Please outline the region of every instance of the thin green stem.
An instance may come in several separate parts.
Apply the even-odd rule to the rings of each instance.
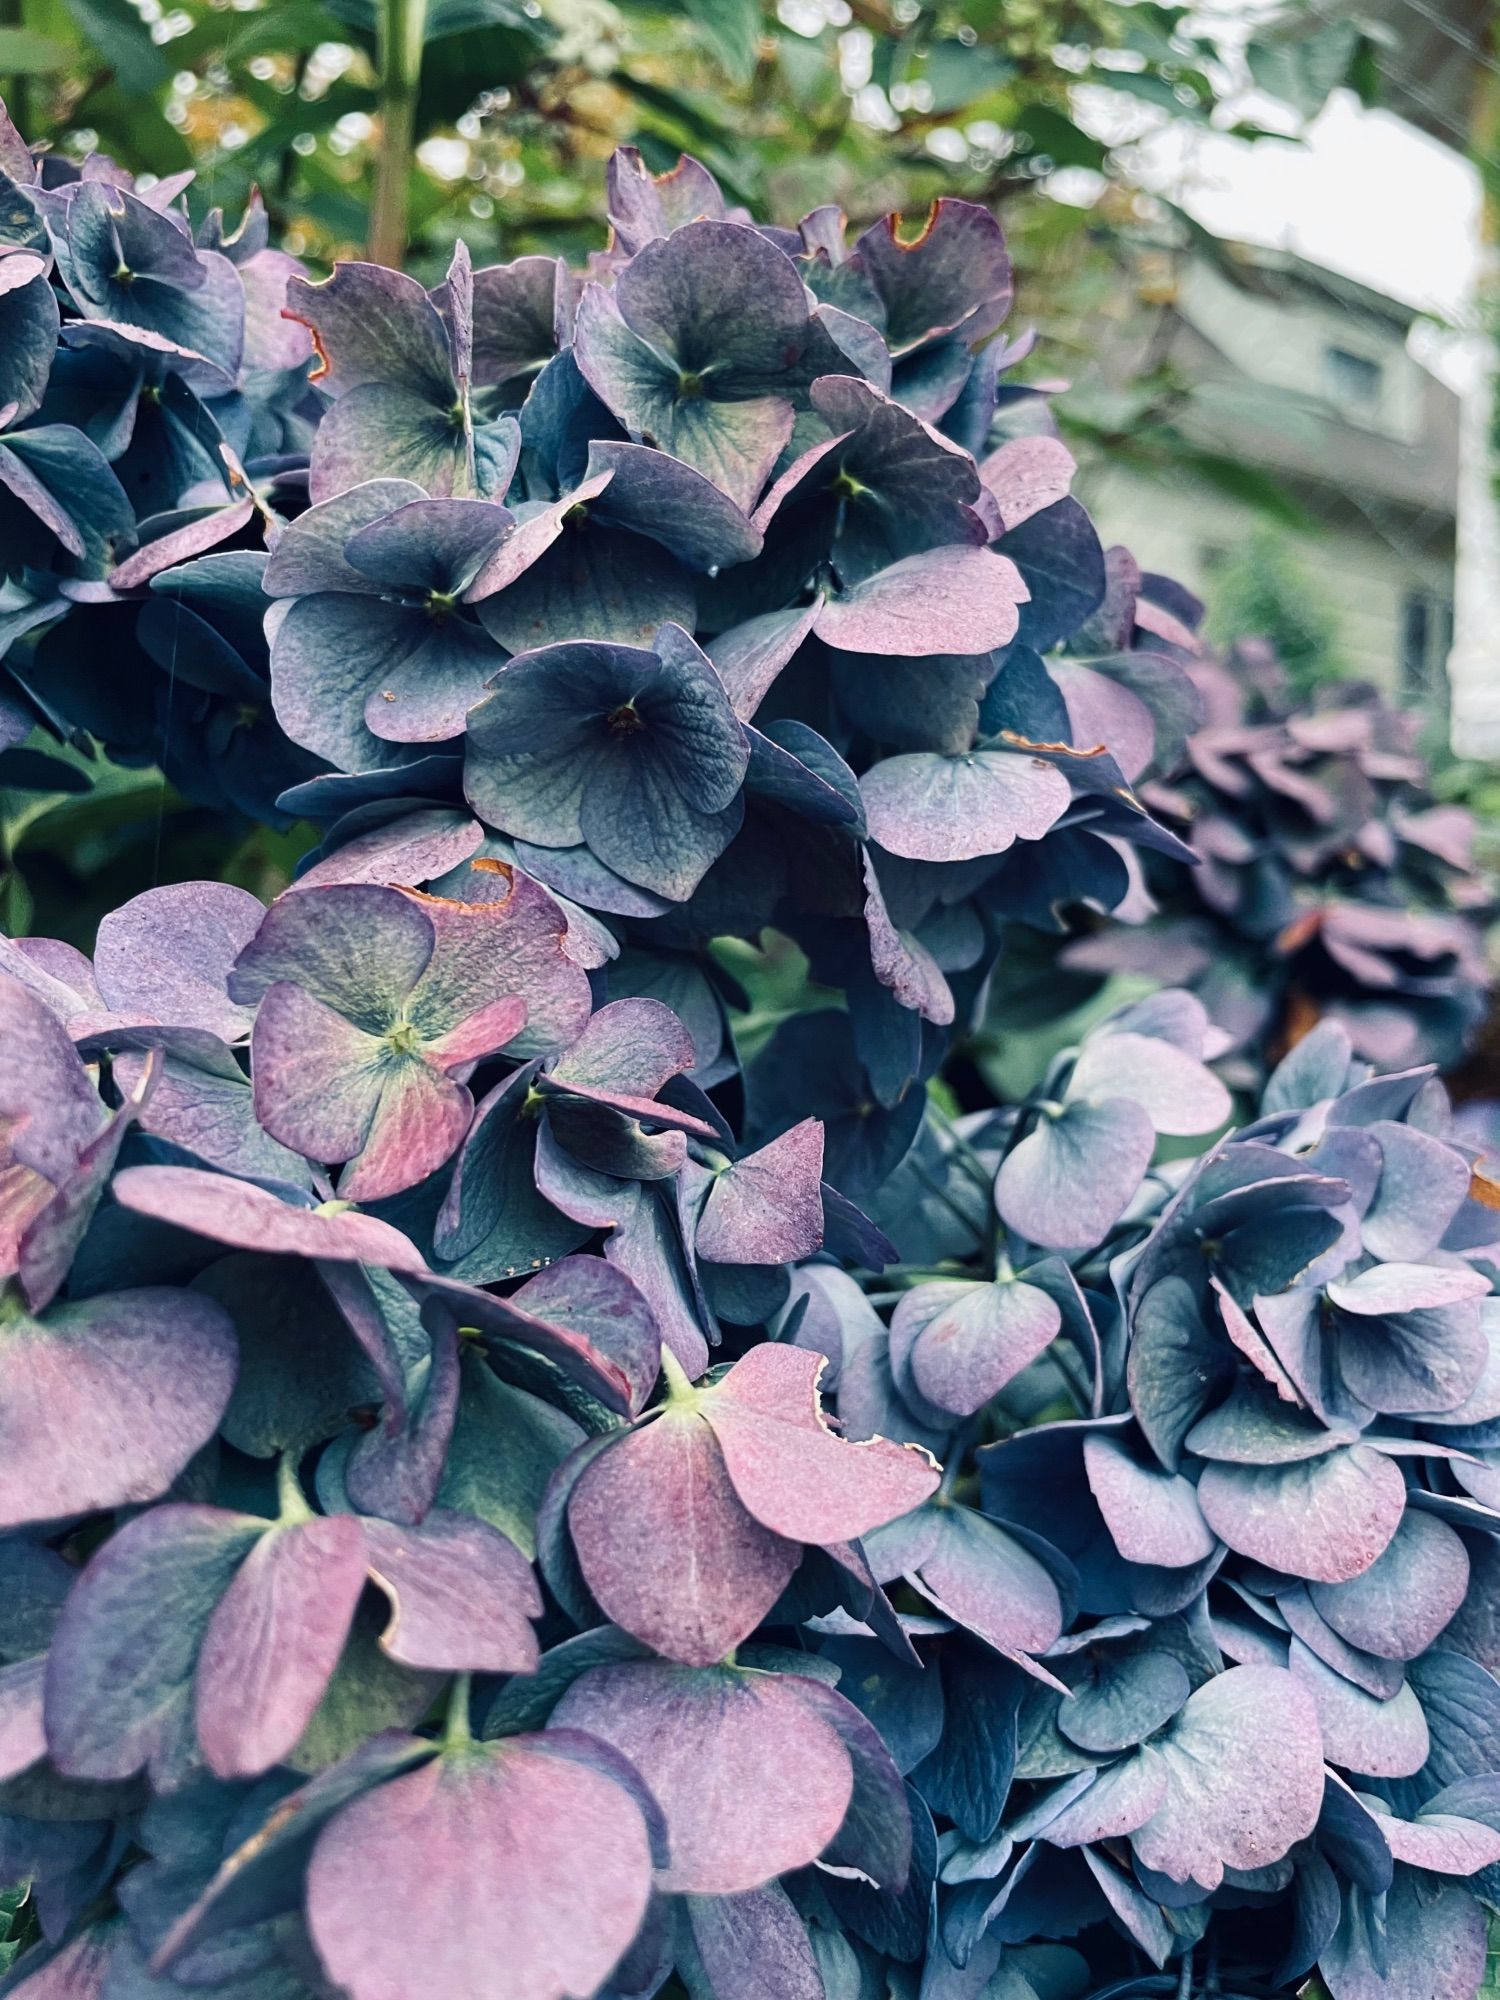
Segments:
[[[948,1145],[957,1162],[965,1168],[987,1198],[992,1192],[996,1171],[987,1164],[958,1128],[955,1121],[939,1106],[929,1098],[927,1114]]]
[[[370,220],[369,252],[372,260],[399,268],[407,252],[410,184],[414,155],[417,107],[429,0],[378,0],[377,31],[379,145]]]
[[[298,1452],[288,1451],[281,1454],[277,1469],[277,1489],[281,1523],[288,1525],[296,1525],[313,1518],[312,1510],[307,1504],[298,1473]]]
[[[695,1393],[691,1382],[681,1364],[669,1346],[664,1343],[661,1349],[662,1370],[666,1381],[669,1402],[693,1401]]]
[[[470,1719],[471,1675],[466,1672],[455,1675],[450,1689],[444,1734],[444,1749],[462,1748],[473,1740]]]

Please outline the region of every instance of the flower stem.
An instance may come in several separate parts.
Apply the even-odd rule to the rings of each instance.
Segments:
[[[663,1343],[661,1350],[662,1371],[666,1382],[669,1401],[675,1403],[693,1400],[695,1393],[691,1382],[675,1354],[667,1344]]]
[[[375,186],[370,215],[369,252],[372,261],[400,267],[407,252],[410,184],[414,152],[418,96],[428,8],[426,0],[378,0],[377,25],[379,147],[376,160]]]
[[[298,1473],[298,1453],[286,1450],[279,1458],[277,1472],[277,1487],[281,1522],[285,1525],[296,1525],[313,1518],[312,1510],[307,1504]]]
[[[443,1745],[447,1749],[461,1748],[472,1741],[470,1715],[471,1675],[466,1672],[455,1675],[450,1688]]]

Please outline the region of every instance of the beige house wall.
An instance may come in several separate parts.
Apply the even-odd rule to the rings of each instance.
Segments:
[[[1369,679],[1393,696],[1399,695],[1404,603],[1412,591],[1425,591],[1437,604],[1452,600],[1452,560],[1422,550],[1396,549],[1372,528],[1327,523],[1310,534],[1288,534],[1293,556],[1337,621],[1344,664],[1350,673]],[[1085,470],[1078,487],[1106,544],[1125,543],[1145,570],[1166,572],[1212,603],[1214,559],[1237,556],[1245,541],[1267,522],[1263,514],[1208,485],[1177,475],[1167,484],[1118,465]]]

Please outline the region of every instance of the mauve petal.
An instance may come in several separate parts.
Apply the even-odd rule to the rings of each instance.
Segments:
[[[196,1168],[143,1166],[124,1169],[111,1185],[115,1199],[126,1207],[239,1249],[315,1258],[337,1263],[365,1263],[382,1269],[415,1275],[427,1272],[420,1252],[401,1232],[376,1217],[352,1213],[330,1203],[321,1208],[297,1207],[250,1183]]]
[[[299,986],[370,1035],[384,1035],[401,1017],[402,1009],[433,956],[436,932],[416,901],[394,888],[370,883],[340,883],[281,896],[267,911],[255,938],[240,952],[228,980],[232,998],[253,1005],[276,983],[286,981]]]
[[[254,1109],[261,1126],[282,1144],[312,1160],[332,1163],[353,1157],[367,1141],[380,1108],[390,1056],[387,1044],[296,984],[281,981],[266,993],[256,1016],[251,1045]]]
[[[826,645],[840,650],[901,657],[923,657],[938,654],[976,655],[1007,644],[1015,638],[1028,589],[1015,565],[1006,557],[984,548],[951,546],[904,557],[822,606],[814,628]]]
[[[944,1281],[917,1286],[899,1301],[895,1318],[902,1321],[901,1333],[917,1322],[910,1360],[912,1379],[923,1397],[939,1409],[961,1416],[971,1416],[1048,1347],[1061,1326],[1060,1307],[1039,1288],[1012,1280],[989,1285]]]
[[[43,1691],[46,1657],[39,1655],[0,1667],[0,1782],[17,1775],[45,1757],[48,1747],[43,1718]]]
[[[720,1661],[755,1630],[790,1580],[802,1554],[798,1545],[769,1531],[747,1513],[729,1480],[714,1434],[696,1411],[670,1409],[604,1449],[576,1483],[567,1508],[570,1532],[584,1577],[601,1607],[614,1622],[664,1656],[698,1667]]]
[[[418,1526],[403,1526],[372,1519],[363,1523],[370,1574],[391,1601],[391,1620],[380,1641],[384,1651],[406,1666],[430,1670],[533,1673],[540,1654],[529,1620],[542,1616],[542,1597],[529,1563],[512,1542],[486,1522],[442,1508],[429,1512]]]
[[[259,899],[227,883],[185,882],[148,890],[105,917],[99,927],[93,966],[101,995],[109,1009],[175,1027],[200,1028],[229,1042],[240,1040],[250,1027],[254,1011],[229,1000],[228,977],[237,955],[251,942],[266,913]]]
[[[215,1610],[205,1634],[196,1675],[197,1734],[210,1769],[224,1779],[258,1776],[292,1752],[314,1714],[342,1653],[364,1583],[365,1559],[361,1526],[353,1516],[343,1515],[272,1527],[251,1550]]]
[[[473,1118],[474,1104],[467,1089],[415,1056],[388,1071],[372,1127],[363,1147],[350,1161],[339,1181],[340,1198],[358,1201],[375,1201],[413,1186],[443,1165],[458,1150]]]
[[[158,1498],[214,1433],[234,1385],[236,1344],[229,1318],[216,1303],[191,1292],[146,1287],[56,1306],[41,1320],[15,1312],[0,1329],[0,1526],[9,1528]]]
[[[1358,1444],[1298,1462],[1268,1466],[1208,1463],[1198,1483],[1199,1504],[1210,1527],[1229,1547],[1269,1567],[1316,1582],[1341,1583],[1370,1569],[1391,1541],[1404,1513],[1407,1486],[1398,1465],[1385,1455]]]
[[[642,1812],[623,1785],[531,1736],[453,1749],[353,1801],[320,1834],[307,1877],[307,1912],[313,1941],[331,1978],[355,2000],[405,2000],[422,1993],[465,2000],[571,2000],[596,1992],[636,1935],[653,1885],[650,1844]]]
[[[969,860],[1001,854],[1018,840],[1039,840],[1066,811],[1072,797],[1068,780],[1054,765],[1010,751],[982,750],[951,756],[919,751],[884,759],[865,773],[860,782],[871,837],[889,852],[909,859],[931,861]]]
[[[657,1880],[666,1892],[721,1895],[744,1893],[815,1859],[838,1833],[854,1791],[850,1756],[833,1728],[802,1701],[790,1679],[722,1667],[693,1668],[642,1661],[592,1669],[575,1680],[553,1712],[550,1726],[581,1729],[614,1747],[644,1774],[666,1818],[671,1860]]]
[[[1275,1667],[1232,1667],[1196,1691],[1151,1749],[1168,1766],[1168,1792],[1163,1804],[1131,1839],[1140,1862],[1177,1882],[1197,1881],[1205,1888],[1217,1888],[1225,1868],[1255,1869],[1277,1860],[1314,1830],[1323,1796],[1323,1751],[1317,1716],[1309,1695],[1291,1675]]]
[[[810,1117],[714,1177],[694,1236],[698,1254],[714,1262],[775,1265],[811,1256],[822,1246],[824,1228],[821,1187],[825,1135],[821,1121]]]
[[[1217,1539],[1203,1518],[1193,1483],[1179,1474],[1166,1473],[1153,1461],[1144,1463],[1121,1441],[1101,1433],[1084,1438],[1083,1453],[1088,1482],[1119,1554],[1127,1562],[1159,1567],[1189,1567],[1212,1556],[1217,1546]]]
[[[772,1531],[793,1540],[821,1544],[851,1540],[920,1506],[937,1488],[941,1470],[926,1450],[878,1438],[855,1444],[837,1437],[822,1417],[817,1385],[825,1357],[788,1346],[764,1343],[751,1349],[716,1387],[702,1394],[701,1407],[717,1438],[736,1493],[753,1516]]]

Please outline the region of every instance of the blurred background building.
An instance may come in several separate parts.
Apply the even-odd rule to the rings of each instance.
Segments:
[[[1443,714],[1447,707],[1447,661],[1453,633],[1461,399],[1410,351],[1415,309],[1288,252],[1219,243],[1185,256],[1146,253],[1140,281],[1159,310],[1138,340],[1121,343],[1106,364],[1126,378],[1148,365],[1171,368],[1186,397],[1177,428],[1192,449],[1251,469],[1261,480],[1241,492],[1179,464],[1160,475],[1114,456],[1098,460],[1083,488],[1106,540],[1127,540],[1145,567],[1175,575],[1209,601],[1215,624],[1230,631],[1270,626],[1285,655],[1318,646],[1323,666],[1371,680],[1386,693]],[[1267,507],[1267,488],[1283,502],[1279,518]]]

